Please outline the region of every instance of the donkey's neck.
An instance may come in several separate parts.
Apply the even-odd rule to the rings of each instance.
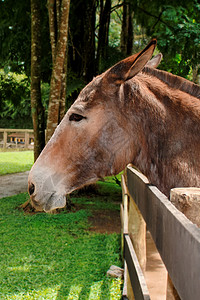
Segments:
[[[152,77],[139,75],[125,87],[125,94],[131,94],[133,100],[132,105],[132,123],[137,129],[137,145],[138,150],[137,154],[133,159],[133,164],[137,167],[148,177],[150,181],[161,189],[164,193],[168,195],[171,188],[179,186],[200,186],[200,164],[199,160],[200,146],[200,104],[199,99],[193,97],[179,90],[172,89],[159,80],[154,79],[152,84]]]

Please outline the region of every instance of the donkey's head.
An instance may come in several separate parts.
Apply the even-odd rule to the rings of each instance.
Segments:
[[[124,83],[141,71],[148,62],[152,55],[156,44],[154,39],[143,51],[120,62],[110,69],[101,75],[97,77],[83,89],[77,99],[68,111],[48,143],[32,168],[29,175],[29,193],[31,197],[33,205],[39,209],[43,209],[49,211],[56,208],[65,206],[65,195],[82,186],[96,181],[100,178],[120,172],[133,158],[137,150],[134,144],[134,134],[133,129],[127,121],[127,117],[125,113],[125,103],[128,102],[122,88]],[[155,67],[160,59],[159,56],[149,63]]]

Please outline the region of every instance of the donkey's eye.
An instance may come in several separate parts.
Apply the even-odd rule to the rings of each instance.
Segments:
[[[78,122],[82,120],[82,119],[86,119],[87,118],[83,116],[75,113],[72,113],[69,117],[69,121],[73,121]]]

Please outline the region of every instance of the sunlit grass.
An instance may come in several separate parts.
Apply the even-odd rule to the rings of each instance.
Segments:
[[[0,152],[0,175],[10,174],[13,173],[22,172],[30,170],[31,166],[33,165],[34,159],[33,155],[33,151],[19,151],[15,152]]]
[[[0,299],[26,299],[30,300],[51,299],[59,300],[64,299],[68,300],[72,299],[91,300],[116,300],[121,299],[121,280],[111,278],[106,276],[107,271],[112,264],[121,266],[120,251],[120,235],[116,234],[100,234],[89,232],[88,216],[92,214],[93,209],[100,209],[102,203],[103,209],[118,209],[119,204],[110,203],[120,195],[120,190],[114,183],[100,183],[100,190],[101,196],[98,200],[96,206],[87,203],[95,202],[95,196],[91,194],[89,198],[76,195],[76,197],[70,199],[85,204],[84,209],[75,212],[52,215],[41,213],[33,215],[26,215],[20,210],[15,208],[27,200],[27,194],[21,194],[16,196],[0,199],[0,241],[1,245],[0,250]],[[111,197],[112,189],[115,197]]]

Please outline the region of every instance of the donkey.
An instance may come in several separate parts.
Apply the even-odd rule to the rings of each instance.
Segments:
[[[106,176],[117,174],[125,168],[128,163],[132,163],[149,178],[150,182],[155,185],[168,196],[171,188],[175,187],[192,186],[200,187],[200,162],[199,158],[200,148],[200,87],[180,77],[156,69],[161,59],[161,54],[151,60],[156,44],[156,40],[152,40],[144,50],[121,61],[102,74],[93,79],[80,93],[78,97],[56,129],[54,134],[31,169],[28,180],[30,197],[33,205],[39,210],[49,211],[65,206],[67,194],[85,185],[93,183]]]

